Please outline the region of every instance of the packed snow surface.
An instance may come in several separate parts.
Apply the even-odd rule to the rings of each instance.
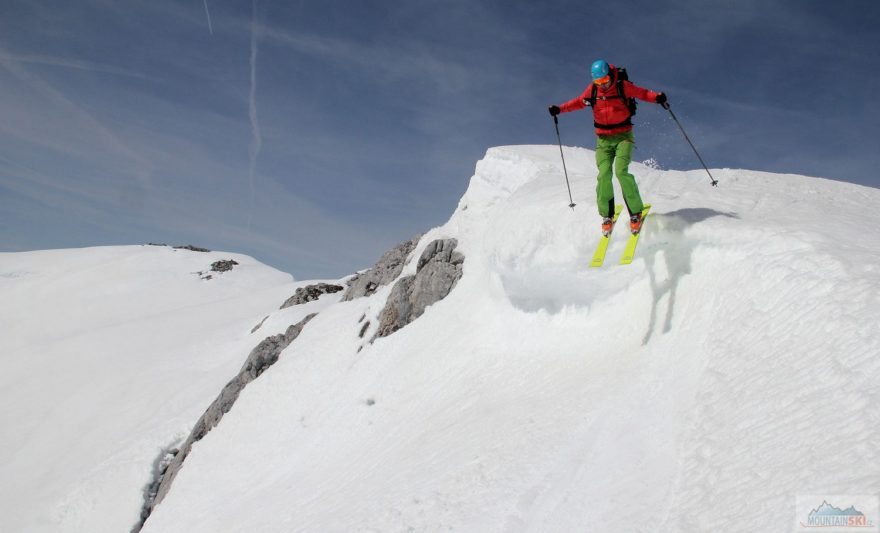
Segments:
[[[593,196],[596,170],[592,150],[564,148],[577,208],[571,209],[556,145],[490,148],[449,222],[423,236],[412,258],[436,238],[456,238],[465,257],[464,275],[450,294],[400,331],[370,343],[391,285],[351,302],[322,298],[312,310],[265,311],[290,296],[293,283],[251,261],[247,270],[187,288],[197,295],[215,281],[245,284],[229,288],[236,317],[204,319],[212,301],[180,296],[192,307],[152,304],[157,295],[139,285],[138,300],[117,294],[131,287],[131,272],[102,283],[90,265],[115,254],[124,262],[144,248],[1,254],[3,390],[4,453],[1,529],[102,531],[101,523],[134,524],[141,490],[158,451],[186,432],[257,342],[316,310],[320,311],[272,367],[247,387],[219,425],[193,447],[168,495],[146,522],[144,532],[461,531],[745,532],[794,530],[796,498],[806,494],[875,494],[880,492],[880,290],[879,190],[821,179],[741,170],[713,170],[720,187],[710,187],[704,171],[676,172],[632,164],[646,202],[653,204],[632,266],[617,266],[626,237],[625,220],[618,224],[603,268],[587,267],[600,234]],[[85,290],[49,265],[73,262],[98,293]],[[163,272],[173,255],[151,257],[151,272]],[[266,315],[267,331],[242,331]],[[401,275],[414,274],[417,261],[411,260]]]

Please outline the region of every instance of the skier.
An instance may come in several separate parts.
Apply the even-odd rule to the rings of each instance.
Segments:
[[[598,210],[603,219],[602,226],[603,235],[609,235],[613,227],[614,203],[614,192],[612,182],[612,165],[622,189],[625,203],[630,214],[630,229],[633,234],[637,234],[642,226],[641,214],[644,207],[635,178],[628,169],[634,144],[631,118],[635,111],[635,98],[665,106],[667,99],[665,93],[651,91],[629,82],[617,67],[599,58],[591,66],[592,81],[581,95],[560,105],[551,105],[548,110],[552,116],[582,109],[590,105],[593,109],[595,131],[597,135],[596,160],[598,172],[596,192]]]

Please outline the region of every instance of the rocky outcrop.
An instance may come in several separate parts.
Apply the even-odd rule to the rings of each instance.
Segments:
[[[433,240],[425,249],[418,260],[416,274],[402,278],[394,286],[379,317],[378,337],[388,336],[421,316],[427,307],[448,295],[462,275],[464,256],[455,250],[458,242],[454,239]]]
[[[348,288],[342,300],[349,301],[364,296],[370,296],[380,287],[388,284],[398,277],[406,263],[409,256],[416,246],[421,236],[421,234],[408,241],[402,243],[385,253],[373,267],[366,271],[357,275],[348,282]]]
[[[262,319],[261,322],[252,328],[250,333],[252,334],[254,333],[261,328],[266,321],[269,317],[269,315],[268,315]]]
[[[178,448],[172,446],[162,449],[154,461],[152,468],[152,481],[143,490],[143,496],[144,504],[141,511],[141,515],[139,520],[131,530],[131,533],[138,533],[142,528],[151,511],[150,504],[154,501],[163,477],[174,458],[179,452]]]
[[[220,260],[216,261],[211,264],[211,270],[208,272],[222,273],[230,271],[239,264],[237,261],[229,259],[231,260]],[[214,276],[205,272],[200,271],[196,273],[204,280],[211,280]]]
[[[223,272],[232,271],[233,267],[239,264],[239,263],[233,260],[219,260],[211,264],[211,272]]]
[[[179,245],[171,247],[174,249],[206,253],[211,251],[205,248],[199,247],[192,245]],[[156,243],[150,242],[145,245],[148,246],[154,246],[167,247],[168,245],[164,243]]]
[[[211,251],[208,249],[191,245],[179,245],[177,246],[173,246],[174,249],[180,249],[192,251],[206,253]]]
[[[187,439],[161,474],[154,498],[145,505],[144,520],[167,494],[175,478],[194,443],[200,440],[212,430],[232,407],[244,387],[259,376],[269,367],[277,361],[281,352],[297,338],[305,326],[317,314],[311,314],[295,325],[290,326],[284,333],[268,337],[253,349],[240,371],[224,388],[198,421]]]
[[[284,309],[296,305],[298,305],[317,300],[324,294],[332,294],[344,290],[344,287],[339,285],[323,283],[310,285],[296,289],[295,294],[283,303],[280,309]]]

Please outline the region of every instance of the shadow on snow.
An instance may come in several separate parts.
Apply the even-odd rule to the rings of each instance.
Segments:
[[[689,227],[715,217],[740,218],[736,213],[723,212],[707,208],[687,208],[671,212],[652,215],[645,228],[656,228],[649,232],[655,240],[641,249],[646,265],[653,298],[648,328],[642,340],[642,345],[647,345],[657,327],[658,308],[662,299],[668,295],[662,334],[670,331],[674,313],[678,285],[683,276],[691,273],[691,261],[693,253],[699,243],[697,239],[685,237],[684,233]],[[661,260],[665,263],[667,278],[662,281],[658,281],[657,271]]]

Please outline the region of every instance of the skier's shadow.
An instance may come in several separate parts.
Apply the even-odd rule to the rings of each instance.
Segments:
[[[691,257],[699,241],[685,236],[685,232],[689,227],[714,217],[719,216],[738,219],[740,217],[735,213],[723,212],[707,208],[687,208],[667,213],[650,215],[653,220],[647,221],[647,227],[655,227],[653,244],[646,247],[645,260],[653,296],[649,326],[641,344],[646,345],[650,340],[657,326],[658,308],[661,300],[668,295],[666,312],[662,332],[666,333],[670,331],[674,314],[678,284],[683,276],[691,273]],[[658,283],[657,270],[660,252],[664,260],[668,278]]]

